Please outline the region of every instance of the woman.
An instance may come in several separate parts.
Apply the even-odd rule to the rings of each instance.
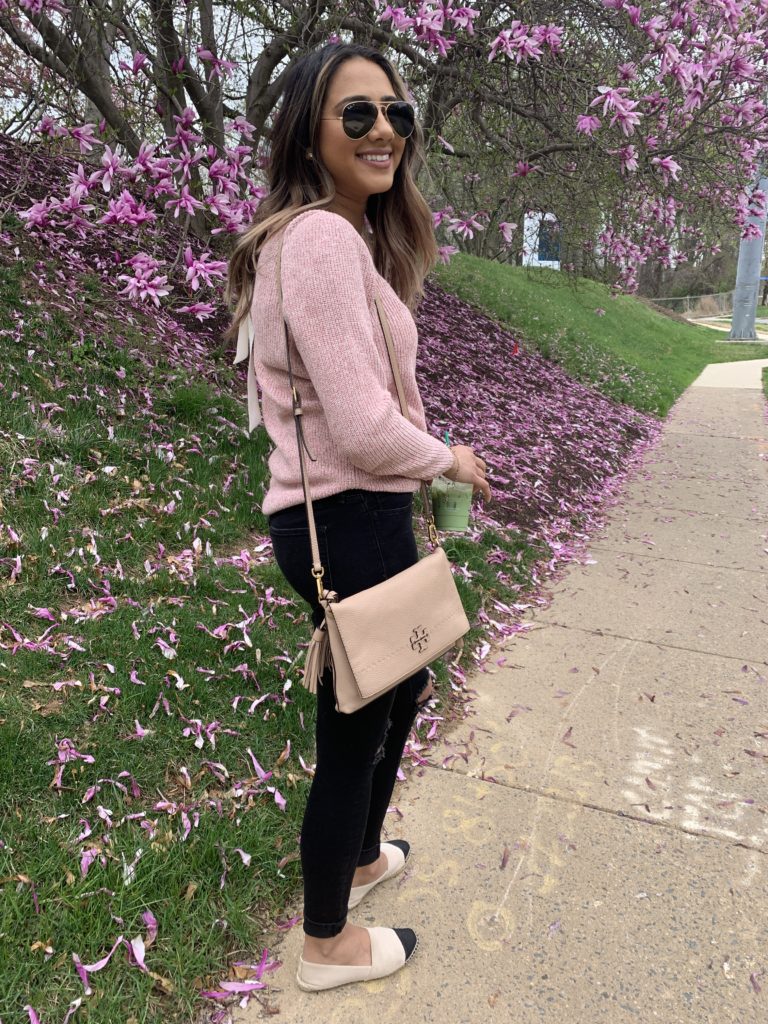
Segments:
[[[281,241],[282,310],[289,329],[294,378],[303,406],[302,418],[325,585],[343,598],[374,585],[415,563],[418,557],[411,521],[413,491],[438,474],[474,485],[475,491],[490,499],[484,464],[466,445],[450,448],[428,434],[415,376],[417,333],[411,313],[436,252],[430,211],[414,183],[421,136],[400,75],[378,51],[355,45],[331,44],[302,58],[289,72],[273,130],[268,197],[261,203],[255,223],[240,237],[230,265],[229,295],[237,298],[233,329],[252,311],[256,328],[252,364],[262,389],[265,426],[275,447],[269,461],[271,480],[263,504],[278,565],[290,585],[310,604],[315,627],[324,620],[314,581],[277,283],[277,253]],[[304,946],[296,979],[304,990],[318,990],[389,975],[403,966],[415,950],[417,939],[411,929],[361,928],[347,922],[347,913],[377,885],[401,871],[410,850],[406,841],[381,843],[380,835],[404,745],[417,712],[433,695],[426,668],[353,714],[336,712],[331,679],[324,675],[317,696],[317,764],[302,827],[301,854],[304,882]],[[374,300],[379,294],[389,320],[409,407],[410,421],[401,415]]]

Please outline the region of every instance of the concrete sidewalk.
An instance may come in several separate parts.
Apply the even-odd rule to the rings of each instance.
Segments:
[[[534,615],[535,629],[509,643],[503,667],[473,677],[475,715],[448,735],[446,752],[462,752],[448,770],[426,768],[396,796],[403,819],[390,818],[390,832],[414,844],[409,868],[398,880],[382,885],[351,916],[355,923],[414,927],[421,940],[414,962],[390,979],[314,995],[300,993],[293,978],[302,937],[296,926],[276,951],[286,966],[271,977],[270,1018],[290,1024],[404,1024],[507,1024],[623,1024],[629,1022],[720,1024],[768,1021],[768,428],[758,366],[747,377],[725,364],[709,369],[675,406],[660,440],[589,552],[595,563],[574,568],[556,588],[551,607]],[[263,1020],[268,1012],[254,1002],[237,1021]]]

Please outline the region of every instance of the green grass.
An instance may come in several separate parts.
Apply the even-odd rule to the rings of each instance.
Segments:
[[[526,346],[561,364],[570,375],[610,397],[645,412],[663,416],[708,363],[768,357],[768,345],[751,343],[718,344],[714,331],[665,316],[635,296],[612,297],[607,286],[582,278],[574,282],[556,270],[512,267],[461,254],[453,257],[449,265],[436,267],[435,276],[437,283],[511,329]]]
[[[71,954],[90,964],[104,956],[120,933],[128,939],[147,933],[141,914],[150,909],[160,923],[156,942],[147,950],[148,975],[129,965],[124,948],[92,980],[93,993],[77,1014],[92,1023],[189,1021],[201,1006],[196,992],[225,977],[232,958],[259,961],[266,929],[299,892],[298,837],[309,780],[298,758],[312,765],[314,700],[299,684],[298,665],[311,629],[305,609],[288,590],[276,566],[255,551],[267,528],[257,506],[266,482],[267,435],[246,436],[244,400],[215,394],[200,376],[190,379],[161,358],[151,370],[138,356],[152,340],[114,324],[127,341],[123,349],[111,344],[109,329],[93,336],[60,314],[28,305],[29,268],[0,269],[0,341],[6,387],[0,405],[0,519],[22,538],[0,533],[0,782],[0,1020],[27,1023],[24,1004],[32,1004],[44,1022],[62,1020],[70,1001],[83,994]],[[518,534],[486,532],[477,543],[450,537],[446,551],[467,573],[457,579],[470,619],[496,599],[507,602],[530,586],[533,564],[548,554]],[[57,742],[66,738],[94,762],[72,759],[64,765],[60,787],[52,786]],[[441,715],[451,715],[451,679],[445,662],[436,667]],[[249,747],[287,802],[283,812],[257,776],[245,748]],[[96,279],[83,282],[82,301],[106,308]],[[465,666],[483,633],[474,627],[465,644]],[[196,723],[221,725],[196,747]],[[83,877],[81,855],[91,846],[97,857]],[[23,335],[13,341],[16,311],[24,312]],[[133,879],[126,885],[126,868],[141,850]],[[253,856],[247,867],[235,851],[238,846]],[[62,406],[45,417],[41,401]],[[247,549],[251,560],[225,560]],[[11,580],[16,557],[21,555],[21,573]],[[86,820],[93,834],[79,842]],[[148,735],[136,740],[136,720]],[[48,608],[56,624],[37,615]],[[184,808],[191,828],[184,840]],[[105,828],[97,808],[113,822]]]

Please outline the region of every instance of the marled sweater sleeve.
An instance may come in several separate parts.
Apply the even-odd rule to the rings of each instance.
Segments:
[[[453,458],[448,447],[404,418],[381,378],[381,371],[366,294],[363,244],[352,225],[339,216],[320,212],[306,216],[286,229],[282,258],[283,309],[294,340],[323,409],[331,437],[343,455],[356,467],[377,476],[395,475],[427,481],[452,466]]]

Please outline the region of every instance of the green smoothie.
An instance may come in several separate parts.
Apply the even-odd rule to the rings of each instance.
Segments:
[[[454,532],[463,532],[469,529],[469,518],[473,492],[473,484],[450,481],[446,477],[440,476],[433,480],[431,487],[431,493],[435,523],[439,530]]]

